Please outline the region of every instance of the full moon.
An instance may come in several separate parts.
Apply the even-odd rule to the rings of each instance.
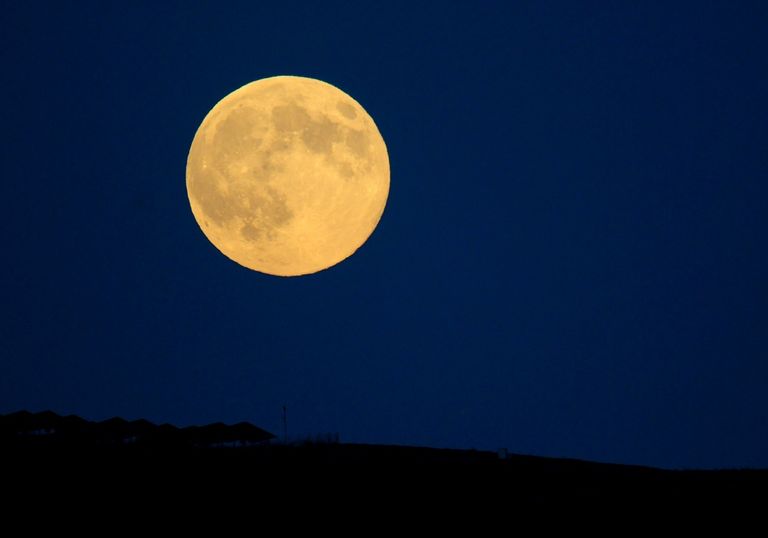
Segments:
[[[331,267],[352,255],[370,236],[382,216],[389,192],[390,174],[387,149],[374,121],[358,102],[336,87],[315,79],[291,76],[279,76],[254,81],[232,92],[216,104],[203,120],[194,137],[187,160],[186,186],[193,215],[206,237],[226,256],[245,267],[264,273],[281,276],[305,275]]]

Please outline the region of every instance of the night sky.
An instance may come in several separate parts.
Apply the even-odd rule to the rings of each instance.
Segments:
[[[292,438],[337,431],[343,441],[483,449],[673,467],[768,466],[768,9],[765,2],[687,2],[214,2],[198,7],[196,2],[3,2],[0,41],[2,73],[2,216],[0,412],[49,409],[98,421],[115,415],[185,425],[246,420],[281,434],[281,407],[286,405]],[[286,74],[321,78],[350,94],[372,115],[388,146],[392,186],[385,214],[374,234],[354,256],[329,270],[300,278],[277,278],[245,269],[220,254],[201,232],[189,208],[185,180],[186,157],[196,128],[218,99],[252,80]]]

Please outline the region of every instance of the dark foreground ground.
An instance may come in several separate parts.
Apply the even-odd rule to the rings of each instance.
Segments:
[[[768,470],[677,471],[631,466],[517,455],[500,458],[496,453],[471,450],[451,450],[397,446],[349,444],[307,444],[293,447],[276,444],[246,447],[197,448],[186,446],[84,446],[38,443],[9,443],[2,446],[2,475],[37,481],[55,478],[59,484],[91,477],[107,482],[121,482],[127,486],[164,480],[193,487],[240,487],[255,488],[281,481],[302,489],[308,484],[322,489],[340,484],[364,489],[372,484],[388,484],[401,490],[400,495],[412,495],[421,487],[446,491],[457,488],[467,495],[474,488],[486,495],[496,490],[506,498],[548,503],[596,502],[613,504],[660,503],[673,507],[681,505],[718,506],[739,504],[745,506],[768,506]]]
[[[366,505],[372,492],[388,498],[393,502],[410,498],[414,506],[433,504],[434,498],[482,499],[503,504],[532,502],[544,506],[588,505],[594,508],[664,506],[674,509],[690,505],[700,512],[731,507],[762,514],[768,504],[768,470],[665,470],[647,467],[466,450],[328,442],[285,445],[276,442],[273,434],[247,423],[233,425],[215,424],[183,428],[115,418],[96,423],[74,416],[63,417],[52,412],[32,413],[22,411],[0,416],[0,490],[31,507],[47,494],[57,502],[85,490],[108,502],[113,491],[141,491],[137,499],[155,495],[173,499],[182,494],[201,497],[229,495],[231,499],[248,500],[258,493],[279,501],[304,496],[313,502],[336,500],[331,491],[344,490],[346,498]]]

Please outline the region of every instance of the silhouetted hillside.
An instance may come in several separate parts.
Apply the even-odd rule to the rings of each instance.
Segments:
[[[755,502],[765,498],[768,484],[768,470],[674,471],[639,466],[608,464],[575,460],[500,454],[488,451],[335,443],[273,444],[274,435],[245,422],[229,426],[221,423],[184,428],[166,424],[156,425],[145,420],[127,421],[118,417],[100,422],[91,422],[75,416],[60,416],[52,412],[32,413],[22,411],[0,416],[0,450],[8,456],[3,461],[7,470],[14,470],[8,462],[34,462],[22,469],[25,474],[40,466],[56,469],[64,468],[76,461],[87,461],[77,473],[89,467],[124,472],[134,469],[157,476],[172,472],[199,480],[201,476],[229,477],[239,482],[258,481],[270,470],[278,471],[280,475],[306,477],[321,473],[326,480],[347,474],[360,481],[394,477],[405,479],[429,475],[449,485],[468,477],[489,479],[508,497],[546,502],[568,503],[574,500],[597,500],[620,503],[629,499],[673,503]]]

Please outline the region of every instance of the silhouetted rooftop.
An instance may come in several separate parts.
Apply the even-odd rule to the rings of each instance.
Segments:
[[[207,447],[225,444],[246,446],[266,442],[274,438],[273,434],[246,422],[230,425],[218,423],[181,429],[169,424],[156,425],[144,419],[128,421],[120,417],[115,417],[99,422],[92,422],[73,415],[63,417],[51,411],[32,413],[28,411],[20,411],[0,416],[0,440],[17,445],[46,443],[48,445],[60,443],[87,446],[119,445],[128,444],[143,444],[173,441],[174,445],[183,444],[198,447]]]

